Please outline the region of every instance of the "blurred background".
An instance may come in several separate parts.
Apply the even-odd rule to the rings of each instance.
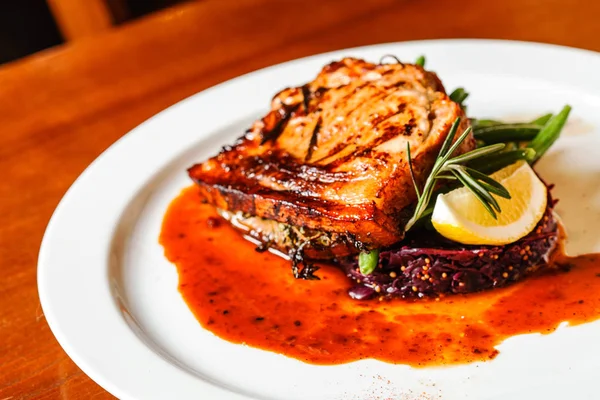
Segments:
[[[458,1],[441,0],[0,0],[0,170],[3,178],[0,187],[0,208],[3,217],[0,233],[0,400],[114,399],[87,377],[59,346],[45,321],[38,297],[36,263],[42,235],[59,200],[78,175],[105,149],[145,120],[185,98],[221,82],[270,65],[326,51],[385,42],[449,38],[484,38],[522,40],[566,45],[600,51],[600,1],[580,0],[466,0]]]
[[[36,52],[68,41],[77,40],[117,25],[123,24],[147,14],[187,0],[2,0],[0,4],[0,64],[8,62]]]

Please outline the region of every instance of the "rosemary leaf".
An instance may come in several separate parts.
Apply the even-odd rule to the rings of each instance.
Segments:
[[[436,176],[436,179],[443,179],[452,180],[456,180],[456,178],[452,175],[450,175],[440,174]]]
[[[417,199],[421,199],[421,196],[415,177],[413,169],[412,160],[410,150],[410,144],[411,143],[407,142],[407,152],[408,164],[411,177],[417,197]]]
[[[451,145],[453,141],[459,126],[460,122],[460,118],[457,118],[452,125],[450,130],[443,143],[439,153],[438,158],[439,158],[444,154],[446,153],[448,149]]]
[[[457,149],[471,132],[471,127],[468,127],[454,143],[447,152],[442,159],[442,163],[446,163],[448,160]],[[457,122],[461,120],[457,118]]]
[[[472,193],[481,197],[497,212],[501,212],[500,207],[496,200],[478,181],[468,174],[464,166],[453,165],[450,167],[453,172],[455,171],[465,180],[461,181]]]
[[[504,198],[509,199],[511,198],[510,194],[504,186],[487,175],[476,170],[468,167],[464,167],[468,174],[480,182],[480,184],[490,192]]]
[[[495,144],[483,147],[470,151],[459,156],[453,158],[453,159],[447,162],[450,164],[459,164],[497,152],[501,150],[506,146],[502,143]]]
[[[491,214],[494,219],[497,219],[497,214],[487,202],[486,200],[479,195],[476,191],[472,191],[473,195],[477,198],[486,210]],[[456,171],[452,170],[453,173],[457,178],[465,187],[469,188],[469,183],[463,178],[461,174]]]

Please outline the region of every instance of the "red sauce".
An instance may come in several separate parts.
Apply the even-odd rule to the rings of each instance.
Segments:
[[[595,254],[560,260],[573,266],[570,272],[552,272],[533,277],[509,287],[478,294],[449,296],[439,300],[402,301],[355,301],[345,293],[351,284],[341,271],[331,266],[324,266],[318,273],[320,281],[297,280],[292,277],[289,262],[269,253],[258,253],[253,246],[217,215],[211,206],[201,204],[196,189],[189,188],[173,201],[166,214],[160,239],[166,255],[179,269],[179,291],[202,326],[226,340],[280,353],[309,363],[322,364],[337,364],[367,358],[418,366],[455,364],[492,359],[498,352],[494,347],[511,336],[534,332],[551,333],[563,320],[574,326],[600,318],[600,257]]]

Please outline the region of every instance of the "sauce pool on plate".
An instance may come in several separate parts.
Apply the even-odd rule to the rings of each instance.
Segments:
[[[226,222],[219,217],[212,206],[202,204],[196,188],[192,187],[183,191],[171,204],[164,218],[160,240],[167,258],[176,265],[179,275],[179,289],[185,301],[203,327],[226,340],[279,353],[313,364],[339,364],[367,358],[422,367],[482,361],[494,358],[498,352],[494,347],[511,336],[537,332],[552,333],[562,321],[567,321],[571,326],[600,319],[600,255],[586,255],[573,258],[561,257],[557,262],[571,266],[569,272],[558,270],[537,275],[509,287],[471,295],[456,295],[434,300],[357,301],[350,298],[347,293],[351,283],[337,267],[324,265],[317,273],[321,281],[297,280],[291,274],[289,262],[268,252],[260,253]]]

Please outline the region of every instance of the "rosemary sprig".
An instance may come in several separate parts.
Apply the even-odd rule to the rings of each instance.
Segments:
[[[470,190],[495,219],[501,210],[496,200],[492,194],[509,199],[510,195],[502,185],[485,174],[471,167],[464,166],[464,164],[478,160],[499,152],[506,146],[502,143],[488,145],[454,157],[451,156],[472,131],[468,128],[454,141],[461,119],[457,118],[453,124],[442,146],[431,171],[425,182],[423,189],[420,191],[416,183],[416,179],[413,172],[412,161],[410,154],[410,144],[407,144],[407,156],[411,175],[417,196],[417,204],[413,215],[406,225],[405,230],[408,231],[425,213],[436,188],[436,183],[440,180],[453,180],[459,182]]]

